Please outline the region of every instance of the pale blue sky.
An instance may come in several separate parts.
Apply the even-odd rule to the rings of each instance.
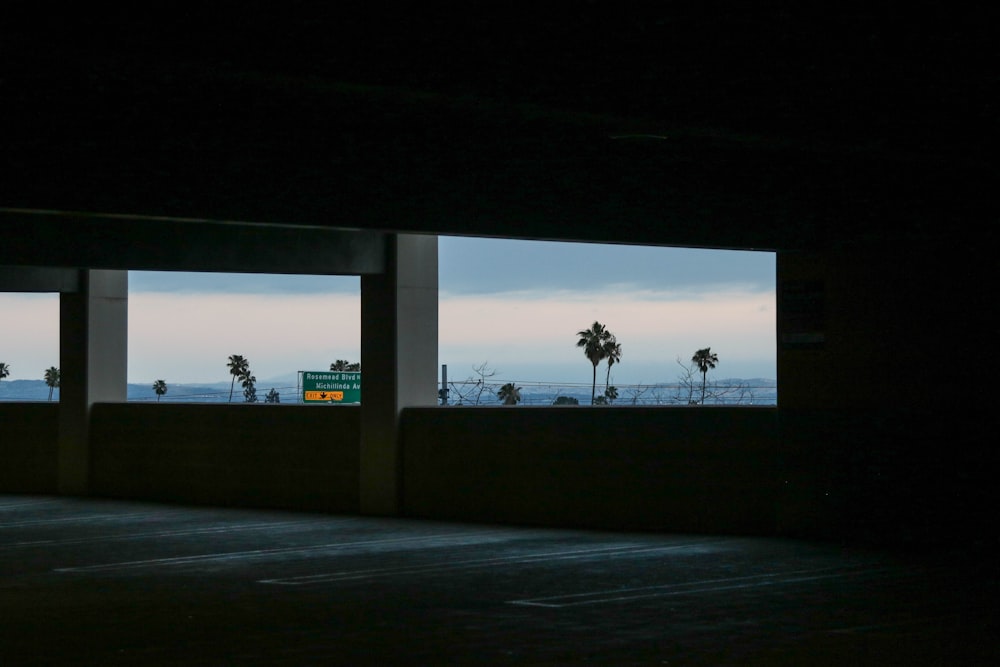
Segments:
[[[591,366],[575,345],[576,333],[598,319],[617,335],[623,347],[622,363],[613,367],[612,380],[620,384],[673,381],[696,349],[710,346],[721,358],[715,377],[776,377],[774,253],[441,237],[440,246],[439,363],[448,363],[450,380],[470,376],[473,366],[486,361],[504,381],[590,382]],[[131,272],[130,277],[129,380],[135,383],[163,379],[173,383],[226,381],[225,359],[232,353],[247,356],[260,383],[292,376],[299,370],[324,370],[336,358],[355,360],[360,356],[359,278],[355,277]],[[58,299],[53,295],[0,295],[6,326],[0,341],[0,359],[11,366],[11,379],[39,379],[47,366],[58,364]]]

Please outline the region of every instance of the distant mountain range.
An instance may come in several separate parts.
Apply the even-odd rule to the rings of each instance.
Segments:
[[[161,397],[161,401],[171,400],[175,402],[227,402],[229,398],[230,382],[206,384],[169,384],[167,394]],[[49,389],[43,380],[5,380],[0,383],[0,401],[48,401]],[[157,397],[152,388],[152,383],[144,384],[128,383],[127,388],[127,401],[156,402]],[[241,387],[237,384],[233,391],[233,400],[243,400]],[[53,400],[58,400],[59,388],[54,391]],[[295,388],[291,387],[291,393],[295,394]]]
[[[728,378],[709,381],[709,391],[720,394],[719,400],[705,402],[746,405],[773,405],[777,403],[777,382],[772,379],[755,378],[749,379]],[[685,405],[690,397],[700,399],[700,384],[693,394],[685,387],[679,387],[675,381],[654,384],[632,385],[619,385],[616,405]],[[577,384],[553,383],[517,383],[521,388],[521,405],[550,405],[560,396],[576,399],[582,406],[590,403],[590,387]],[[226,403],[230,401],[230,382],[211,383],[168,384],[168,392],[160,398],[160,402],[211,403]],[[43,380],[2,380],[0,384],[0,401],[45,402],[49,397],[49,389]],[[480,394],[477,389],[452,383],[449,399],[449,404],[478,405],[499,405],[496,393],[502,383],[491,385]],[[266,394],[273,388],[279,394],[281,403],[301,402],[298,386],[278,383],[257,383],[258,401],[263,402]],[[151,383],[129,383],[127,387],[127,401],[132,402],[158,402]],[[232,402],[244,402],[242,389],[238,383],[232,390]],[[52,400],[58,400],[59,390],[55,389]],[[603,387],[598,385],[597,394],[603,394]]]

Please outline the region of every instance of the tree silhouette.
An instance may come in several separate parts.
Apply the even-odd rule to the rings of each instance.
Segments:
[[[51,401],[53,396],[54,389],[59,387],[61,378],[59,369],[53,366],[45,370],[44,375],[44,379],[49,389],[48,401]]]
[[[481,364],[473,367],[474,372],[477,376],[474,381],[471,376],[465,381],[466,385],[472,385],[467,394],[470,399],[473,394],[475,394],[475,399],[474,404],[479,405],[482,400],[483,394],[492,392],[497,386],[491,383],[490,379],[497,375],[498,371],[488,366],[488,362],[485,361]],[[465,402],[467,396],[460,394],[460,403]]]
[[[352,363],[342,359],[339,359],[330,365],[330,371],[353,372],[360,372],[361,368],[360,362],[356,362]]]
[[[595,321],[589,329],[582,330],[577,333],[578,338],[576,346],[582,348],[586,357],[591,363],[593,368],[591,405],[595,403],[596,385],[596,369],[598,365],[606,356],[605,344],[613,338],[612,334],[599,322]]]
[[[229,402],[231,402],[235,383],[236,380],[247,373],[249,369],[248,361],[241,355],[230,355],[227,364],[229,372],[232,376],[231,387],[229,398]]]
[[[160,379],[155,381],[152,386],[153,391],[156,393],[157,398],[157,402],[159,402],[162,395],[164,395],[167,393],[168,389],[167,385],[164,380]]]
[[[575,397],[565,396],[559,396],[554,400],[553,405],[579,405],[579,401]]]
[[[265,403],[275,404],[280,403],[280,393],[273,388],[271,388],[269,392],[265,396]]]
[[[707,371],[715,368],[719,360],[717,354],[711,352],[710,347],[707,348],[700,349],[693,355],[692,360],[698,367],[703,376],[702,389],[701,404],[704,404],[706,389]]]
[[[255,385],[256,381],[256,377],[251,374],[249,367],[248,366],[244,373],[240,375],[241,385],[244,389],[243,393],[245,402],[250,403],[256,403],[257,399]]]
[[[3,362],[0,362],[0,381],[9,376],[10,372],[10,368],[9,365]]]
[[[497,397],[502,401],[504,405],[516,405],[521,399],[520,393],[521,387],[516,387],[514,383],[506,383],[497,391]]]
[[[450,404],[458,406],[469,404],[479,405],[484,393],[491,394],[497,389],[497,385],[489,381],[499,372],[488,366],[488,361],[481,364],[473,367],[476,377],[470,375],[464,380],[449,382],[448,393]],[[457,395],[457,400],[452,398]]]
[[[620,363],[622,354],[621,344],[617,342],[616,337],[608,331],[609,338],[604,342],[603,349],[607,363],[606,384],[605,395],[610,385],[610,374],[612,366],[616,363]]]

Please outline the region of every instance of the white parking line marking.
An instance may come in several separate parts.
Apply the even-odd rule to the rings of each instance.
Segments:
[[[649,598],[706,593],[727,590],[756,588],[824,579],[839,578],[855,575],[888,572],[884,569],[846,569],[842,567],[835,567],[770,573],[755,575],[650,586],[607,590],[507,601],[511,605],[561,608],[610,603]]]
[[[54,572],[91,572],[149,568],[198,563],[211,561],[244,560],[290,554],[305,554],[324,551],[341,551],[353,548],[392,544],[404,544],[409,545],[422,542],[465,541],[473,537],[499,534],[495,531],[481,533],[470,533],[459,535],[452,533],[433,535],[392,538],[323,544],[300,547],[283,547],[279,548],[246,550],[195,555],[149,559],[89,565],[54,568]]]
[[[136,513],[110,514],[76,515],[65,517],[56,517],[40,519],[29,519],[0,523],[0,529],[40,525],[67,523],[76,523],[116,521],[123,519],[143,518],[152,516],[159,517],[168,517],[175,516],[181,512],[158,512],[154,514],[147,512],[134,512]]]
[[[17,510],[29,507],[35,507],[56,504],[56,500],[41,499],[39,500],[32,500],[10,501],[0,504],[0,511],[13,510]]]
[[[500,564],[507,565],[521,563],[530,563],[580,559],[604,556],[628,556],[658,552],[664,552],[698,546],[703,546],[706,542],[657,547],[644,547],[640,545],[619,545],[604,547],[506,556],[464,560],[432,564],[344,571],[294,577],[258,580],[258,583],[296,586],[371,579],[383,577],[418,574],[448,574],[463,570],[475,569]]]
[[[114,535],[93,536],[74,538],[14,542],[9,544],[0,544],[0,550],[8,550],[42,545],[47,546],[72,545],[118,541],[215,534],[221,534],[262,530],[269,530],[292,526],[293,527],[313,528],[320,525],[340,525],[344,523],[356,522],[356,519],[346,519],[339,521],[324,520],[316,523],[307,523],[300,521],[293,521],[255,524],[239,524],[210,527],[166,530]]]

